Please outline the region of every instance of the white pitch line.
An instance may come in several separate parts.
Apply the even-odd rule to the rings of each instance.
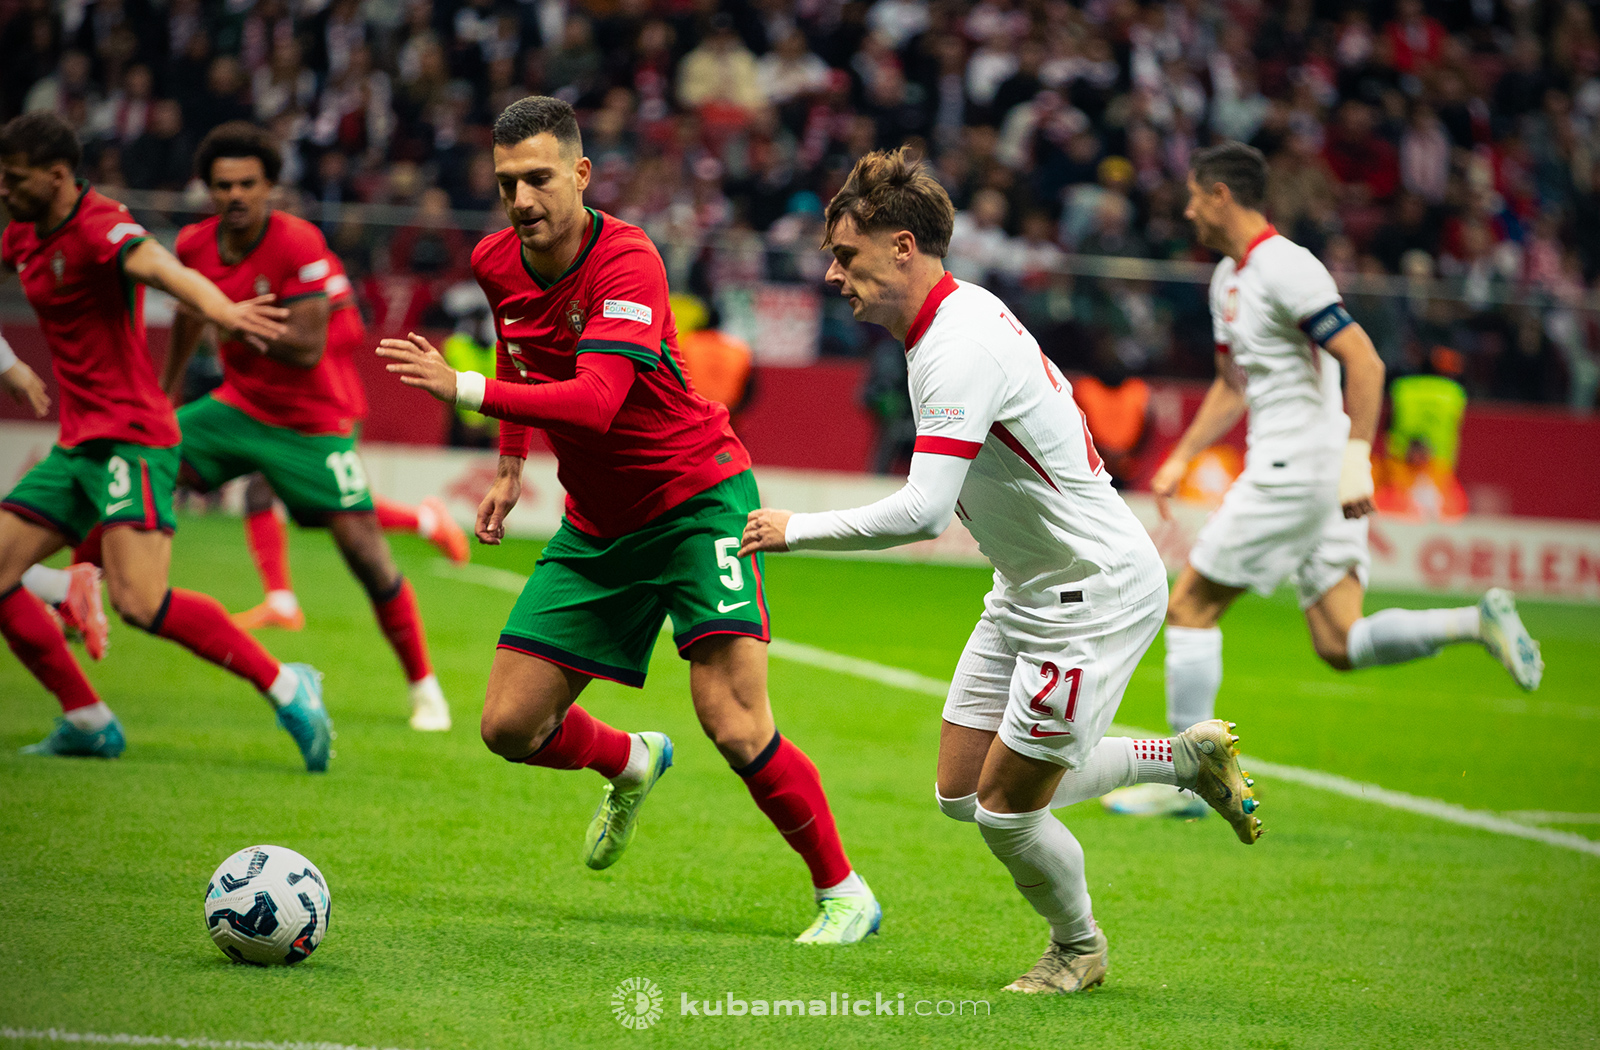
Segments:
[[[1573,833],[1532,826],[1496,814],[1360,782],[1336,774],[1277,763],[1243,755],[1240,760],[1256,772],[1364,801],[1465,826],[1600,856],[1600,841]],[[911,671],[774,637],[768,649],[772,656],[914,692],[944,698],[950,683]],[[436,574],[519,593],[527,578],[514,572],[470,565],[458,566],[441,560],[434,562]],[[1109,729],[1120,735],[1151,737],[1165,735],[1114,723]]]
[[[117,1033],[74,1032],[57,1029],[19,1029],[0,1026],[0,1038],[16,1041],[24,1040],[96,1045],[194,1048],[198,1050],[380,1050],[373,1047],[354,1046],[332,1042],[220,1040],[203,1037],[182,1037]]]

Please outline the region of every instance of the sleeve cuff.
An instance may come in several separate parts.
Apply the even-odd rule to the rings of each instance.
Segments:
[[[796,513],[791,515],[786,525],[785,532],[785,545],[791,551],[802,549],[805,537],[805,531],[803,527],[799,527],[805,519],[812,516],[804,513]]]
[[[18,363],[18,358],[6,339],[0,334],[0,374],[8,371]]]
[[[477,411],[481,409],[485,397],[487,380],[485,376],[477,372],[463,371],[456,373],[456,392],[455,403],[457,407],[473,411]]]

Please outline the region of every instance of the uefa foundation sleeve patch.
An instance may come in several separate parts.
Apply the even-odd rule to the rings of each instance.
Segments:
[[[653,321],[653,312],[651,307],[625,300],[615,299],[608,299],[603,302],[602,316],[606,318],[632,321],[649,326]]]

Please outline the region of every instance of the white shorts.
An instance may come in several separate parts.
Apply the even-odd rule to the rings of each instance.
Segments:
[[[1020,594],[999,586],[985,598],[985,610],[970,637],[956,669],[943,712],[946,722],[998,734],[1014,752],[1077,769],[1106,733],[1137,665],[1159,632],[1165,616],[1168,592],[1164,581],[1142,598],[1128,604],[1112,599],[1096,603],[1093,588],[1072,583],[1035,594]],[[1078,595],[1078,601],[1063,601],[1063,595]]]
[[[1263,486],[1244,476],[1237,479],[1227,492],[1222,503],[1200,530],[1189,556],[1189,564],[1206,579],[1230,587],[1247,588],[1267,597],[1286,579],[1292,578],[1302,610],[1312,606],[1353,569],[1364,589],[1367,585],[1370,566],[1367,518],[1345,519],[1333,487],[1292,484]]]

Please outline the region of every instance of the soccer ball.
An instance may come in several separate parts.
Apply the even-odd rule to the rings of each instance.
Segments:
[[[261,965],[292,965],[311,955],[327,932],[331,900],[326,881],[317,867],[299,853],[281,846],[250,846],[232,855],[214,872],[207,889],[203,912],[207,928],[216,945],[234,961]]]

